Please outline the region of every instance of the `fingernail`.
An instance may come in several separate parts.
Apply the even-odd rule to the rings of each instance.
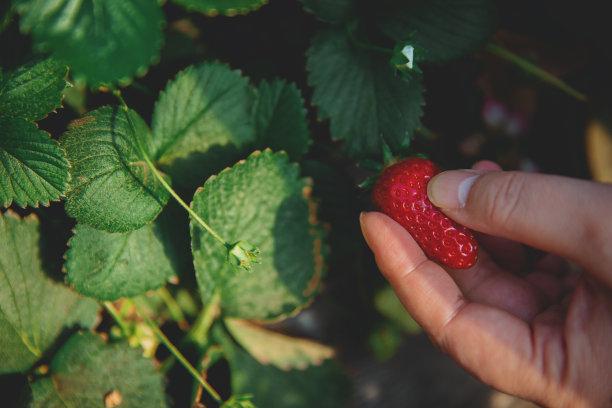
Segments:
[[[359,219],[360,225],[364,239],[368,245],[369,246],[370,246],[366,232],[366,230],[363,219],[366,214],[365,210],[360,213]]]
[[[443,172],[431,179],[427,186],[429,200],[436,206],[445,209],[457,209],[465,207],[467,198],[470,190],[473,184],[482,172],[471,170],[455,170]]]

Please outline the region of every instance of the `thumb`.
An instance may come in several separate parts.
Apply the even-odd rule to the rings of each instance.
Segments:
[[[597,275],[612,287],[612,274],[605,269],[612,259],[612,219],[610,215],[612,208],[612,185],[558,176],[517,172],[467,170],[455,170],[441,173],[433,178],[428,185],[428,195],[433,204],[439,207],[454,220],[474,230],[520,242],[570,259]]]

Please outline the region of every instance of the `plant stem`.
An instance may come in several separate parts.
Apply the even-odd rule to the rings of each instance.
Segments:
[[[180,326],[181,322],[186,322],[185,316],[180,306],[169,291],[166,286],[163,286],[157,290],[158,295],[160,296],[167,308],[173,320],[177,322]]]
[[[223,402],[222,398],[212,386],[205,380],[202,377],[198,372],[172,343],[150,318],[144,313],[135,302],[134,306],[138,312],[160,340],[169,350],[172,354],[189,372],[196,380],[211,396],[217,403],[222,404]]]
[[[219,312],[219,305],[221,297],[221,292],[217,290],[201,312],[196,321],[189,332],[188,337],[195,341],[199,346],[203,346],[206,342],[209,330]]]
[[[157,179],[173,197],[197,222],[199,224],[217,240],[229,250],[232,247],[219,235],[187,205],[158,172],[156,168],[140,144],[140,140],[136,136],[137,145],[141,154],[143,159]],[[128,121],[133,131],[135,129],[130,118],[128,106],[117,89],[113,93],[121,102],[125,110]]]
[[[119,312],[110,301],[106,301],[102,303],[105,308],[113,318],[122,331],[124,336],[127,337],[131,334],[126,323],[123,318]]]
[[[496,44],[488,43],[485,48],[490,52],[512,63],[545,82],[556,87],[582,102],[587,102],[587,96],[573,88],[552,74],[546,71],[529,61]]]

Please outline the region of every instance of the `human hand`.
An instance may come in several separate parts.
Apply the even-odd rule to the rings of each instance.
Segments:
[[[498,171],[499,167],[491,162],[480,162],[473,169],[444,172],[432,179],[427,187],[430,200],[456,221],[478,232],[481,249],[478,264],[467,270],[446,269],[428,259],[407,231],[390,218],[380,213],[362,213],[361,220],[363,234],[376,257],[377,264],[408,311],[430,336],[437,346],[480,380],[500,390],[550,407],[612,407],[612,265],[612,186],[557,176]],[[531,263],[523,243],[550,253]]]

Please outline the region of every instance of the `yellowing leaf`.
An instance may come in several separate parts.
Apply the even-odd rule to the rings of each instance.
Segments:
[[[226,319],[225,323],[232,336],[258,361],[262,364],[271,364],[281,369],[286,370],[295,368],[304,369],[311,365],[320,365],[324,360],[332,358],[335,354],[333,348],[308,339],[292,337],[266,329],[246,320],[234,319]]]

